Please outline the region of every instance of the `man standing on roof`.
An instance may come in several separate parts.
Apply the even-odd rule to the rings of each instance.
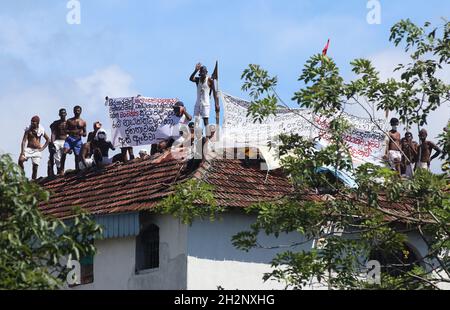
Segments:
[[[419,147],[417,142],[413,141],[413,136],[411,132],[406,132],[405,136],[401,141],[401,147],[404,154],[403,153],[402,160],[402,165],[405,169],[405,173],[408,178],[412,178],[414,170],[415,164],[417,162],[418,148]]]
[[[20,167],[24,170],[24,162],[31,158],[33,166],[32,175],[33,180],[37,179],[37,174],[39,165],[42,157],[42,153],[49,144],[50,140],[46,133],[44,129],[40,124],[40,120],[39,116],[34,116],[31,120],[30,126],[26,128],[22,141],[21,147],[21,151],[18,163]],[[41,147],[41,138],[44,137],[46,141],[45,145]]]
[[[427,130],[423,129],[419,131],[419,136],[421,144],[420,143],[418,154],[419,152],[418,159],[418,163],[416,168],[430,170],[431,164],[432,161],[439,156],[442,152],[442,151],[437,145],[432,142],[427,140],[427,136],[428,136]],[[435,155],[431,156],[433,149],[435,151]]]
[[[400,176],[401,172],[401,162],[402,158],[401,147],[401,136],[397,129],[399,125],[399,120],[396,118],[392,118],[390,122],[392,128],[388,134],[388,139],[386,152],[385,159],[388,159],[390,165],[392,169],[397,171]]]
[[[76,171],[80,169],[79,165],[80,161],[80,154],[83,143],[82,142],[82,138],[87,136],[86,126],[86,122],[81,119],[82,108],[80,106],[76,106],[73,110],[75,116],[67,121],[67,132],[69,136],[67,138],[64,145],[64,152],[67,154],[73,151],[75,155],[75,165]]]
[[[67,114],[66,109],[60,109],[59,112],[60,119],[53,122],[50,127],[51,131],[51,141],[49,145],[49,151],[50,155],[48,163],[48,176],[50,177],[54,176],[54,165],[56,164],[58,176],[64,174],[66,155],[64,151],[64,145],[67,138],[66,122],[66,118]]]
[[[207,75],[208,71],[206,67],[198,63],[195,68],[195,71],[191,74],[190,79],[191,82],[196,83],[197,87],[197,99],[194,111],[194,115],[195,121],[198,125],[199,117],[203,119],[205,128],[209,125],[210,107],[210,96],[212,91],[214,97],[215,103],[216,115],[220,109],[218,96],[213,79]],[[196,73],[200,73],[198,77],[196,77]]]

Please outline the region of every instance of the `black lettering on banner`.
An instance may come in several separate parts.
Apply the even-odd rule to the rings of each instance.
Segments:
[[[166,137],[169,129],[163,129],[165,125],[171,126],[175,125],[173,106],[177,101],[177,99],[160,99],[140,97],[136,98],[132,97],[126,98],[110,98],[107,103],[109,106],[109,115],[111,119],[115,146],[126,147],[152,144],[156,142],[158,137]]]
[[[277,114],[268,118],[261,124],[255,124],[251,117],[246,117],[250,102],[245,101],[225,94],[223,94],[224,104],[224,108],[226,116],[223,130],[229,137],[234,137],[238,140],[242,135],[242,130],[244,127],[248,138],[259,137],[256,133],[262,131],[263,127],[267,125],[267,138],[272,139],[281,134],[298,134],[305,137],[320,137],[322,142],[326,145],[331,137],[327,131],[330,126],[330,119],[314,115],[310,110],[304,109],[295,109],[295,111],[284,109],[277,110]],[[374,122],[370,119],[354,116],[346,113],[342,113],[342,117],[352,125],[352,130],[344,137],[347,143],[350,144],[350,151],[353,157],[365,160],[369,158],[371,160],[377,160],[383,152],[384,133],[379,128],[385,128],[385,121],[380,119]]]

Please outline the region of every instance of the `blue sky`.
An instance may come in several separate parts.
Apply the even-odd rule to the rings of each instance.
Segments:
[[[419,25],[428,20],[437,24],[450,12],[450,1],[427,0],[380,0],[382,16],[381,25],[369,25],[366,20],[368,12],[366,0],[329,1],[322,0],[308,1],[231,0],[225,1],[183,0],[81,0],[81,25],[70,25],[66,22],[67,0],[13,1],[1,0],[0,27],[0,67],[3,73],[0,77],[0,129],[5,135],[0,143],[0,150],[11,153],[17,159],[23,130],[33,115],[39,114],[46,129],[55,118],[60,107],[71,108],[78,104],[84,107],[84,117],[90,125],[98,119],[108,124],[103,98],[109,96],[130,96],[138,94],[153,97],[177,97],[184,101],[192,112],[196,88],[187,80],[195,64],[200,61],[212,68],[216,58],[220,61],[220,87],[226,92],[242,97],[240,75],[249,63],[258,63],[279,77],[279,93],[288,100],[300,86],[297,79],[304,63],[311,55],[322,51],[327,39],[331,38],[330,56],[336,60],[346,78],[350,78],[348,63],[354,58],[363,57],[372,59],[384,77],[388,77],[396,64],[405,60],[405,56],[388,42],[390,27],[401,18],[410,18]],[[444,126],[450,114],[450,108],[446,105],[433,122],[433,130]],[[40,171],[45,171],[45,162]]]

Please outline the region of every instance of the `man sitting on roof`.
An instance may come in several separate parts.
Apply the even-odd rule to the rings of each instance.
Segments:
[[[98,121],[94,123],[93,127],[93,131],[88,134],[87,142],[93,142],[95,138],[96,137],[98,132],[102,127],[102,126],[101,122]]]
[[[143,159],[148,159],[150,157],[149,154],[148,150],[144,149],[142,149],[139,151],[139,155],[140,159],[145,160]]]
[[[97,166],[103,167],[112,163],[112,159],[109,158],[109,150],[111,150],[115,151],[115,149],[111,142],[107,140],[107,134],[105,130],[104,129],[100,129],[97,133],[96,138],[95,136],[93,144],[94,152],[94,158],[96,154],[97,151],[99,155],[98,154],[99,159],[97,160],[96,161]]]
[[[173,145],[174,141],[173,137],[168,139],[164,140],[161,140],[158,144],[154,145],[152,145],[151,155],[162,154],[169,150]]]
[[[80,170],[84,170],[92,167],[96,164],[95,163],[93,156],[92,142],[88,142],[84,144],[83,145],[81,149],[80,155],[80,159],[81,158],[79,166],[80,166]]]

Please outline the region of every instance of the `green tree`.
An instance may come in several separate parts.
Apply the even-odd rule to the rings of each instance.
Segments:
[[[93,255],[95,250],[92,240],[101,233],[100,227],[84,213],[79,210],[74,210],[74,218],[69,225],[57,219],[46,217],[39,211],[38,205],[48,200],[50,194],[45,191],[37,184],[28,180],[21,169],[16,165],[8,155],[0,155],[0,289],[57,289],[63,285],[69,270],[66,266],[68,258],[78,260],[82,257]]]
[[[153,212],[159,212],[162,214],[170,214],[181,220],[184,225],[192,225],[194,219],[199,218],[202,220],[208,217],[210,221],[214,221],[218,217],[220,213],[224,212],[224,208],[218,206],[214,197],[213,186],[195,179],[192,179],[174,186],[174,192],[160,202]]]
[[[242,232],[233,237],[233,243],[237,248],[247,251],[253,248],[265,248],[257,241],[260,233],[277,235],[283,233],[298,232],[306,236],[307,242],[320,241],[319,245],[308,251],[286,251],[276,256],[272,262],[273,271],[265,275],[265,280],[272,279],[285,283],[287,287],[299,289],[314,280],[335,289],[387,288],[392,289],[436,289],[439,282],[449,282],[450,208],[448,175],[436,175],[424,170],[418,171],[412,180],[403,180],[394,172],[387,168],[366,164],[354,170],[343,134],[350,127],[340,116],[347,104],[356,104],[365,109],[374,123],[368,106],[373,106],[382,111],[389,111],[398,115],[402,123],[409,127],[426,125],[430,114],[450,100],[450,86],[439,78],[441,72],[450,62],[450,22],[432,29],[429,22],[421,28],[408,20],[403,20],[392,27],[390,40],[397,46],[404,44],[404,51],[410,55],[410,63],[399,65],[396,71],[401,71],[401,78],[382,81],[372,63],[365,59],[356,59],[350,63],[356,78],[349,82],[345,81],[333,59],[322,55],[314,55],[307,62],[299,78],[303,86],[293,95],[293,100],[301,107],[312,109],[316,114],[330,119],[330,145],[320,150],[315,149],[315,141],[296,136],[281,136],[282,167],[290,179],[295,190],[292,195],[274,203],[257,204],[247,211],[257,214],[257,219],[249,231]],[[279,104],[285,104],[276,91],[278,79],[257,65],[250,65],[243,73],[243,90],[248,91],[253,100],[249,112],[257,122],[275,113]],[[357,188],[348,188],[317,173],[316,169],[323,166],[330,166],[340,170],[352,171],[356,177]],[[415,259],[406,244],[408,232],[416,232],[429,247],[428,256]],[[364,276],[367,260],[373,258],[379,260],[382,265],[381,284],[368,284]],[[333,194],[332,198],[319,202],[311,202],[303,197],[318,187],[328,187]],[[440,144],[446,148],[443,160],[449,162],[449,131],[442,133]],[[400,204],[408,207],[407,212],[396,212],[388,205]]]

